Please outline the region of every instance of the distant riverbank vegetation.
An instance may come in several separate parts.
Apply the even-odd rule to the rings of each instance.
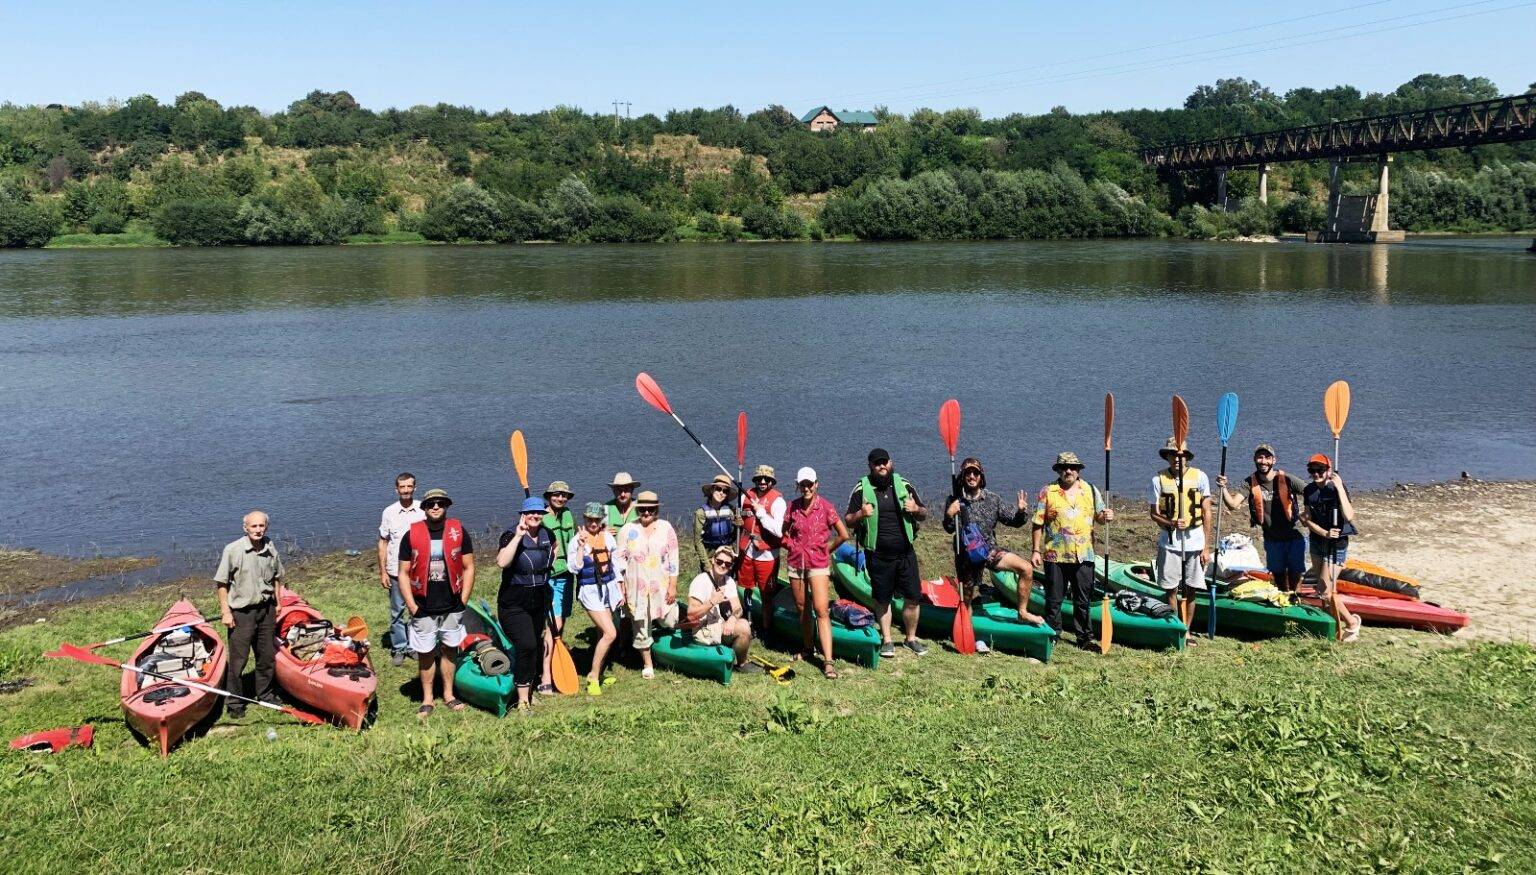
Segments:
[[[620,118],[563,107],[536,113],[489,112],[443,104],[377,111],[362,107],[346,92],[314,91],[277,114],[221,103],[190,91],[167,105],[150,96],[70,107],[0,105],[0,246],[289,245],[480,241],[644,242],[773,239],[971,239],[1154,236],[1229,237],[1320,228],[1328,167],[1322,162],[1277,165],[1271,170],[1269,204],[1258,204],[1253,172],[1229,173],[1229,210],[1213,210],[1214,174],[1159,176],[1136,158],[1144,147],[1495,97],[1500,90],[1488,79],[1425,74],[1390,92],[1364,94],[1352,87],[1298,88],[1279,96],[1247,79],[1222,80],[1195,90],[1182,108],[1073,114],[1065,109],[985,120],[975,109],[878,111],[872,131],[811,132],[784,106],[744,114],[732,106]],[[1536,226],[1536,142],[1398,155],[1392,173],[1394,224],[1411,231],[1519,230]],[[1364,165],[1348,171],[1347,190],[1364,191],[1372,183]]]

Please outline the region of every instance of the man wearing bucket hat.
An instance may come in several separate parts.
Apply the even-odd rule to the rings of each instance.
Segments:
[[[401,590],[409,616],[408,639],[417,656],[422,690],[422,704],[417,713],[421,719],[431,714],[434,706],[434,683],[440,673],[446,707],[459,712],[466,706],[454,697],[453,682],[455,666],[450,656],[465,638],[462,616],[476,579],[472,540],[459,519],[446,516],[452,501],[444,489],[431,489],[420,498],[425,519],[412,524],[399,548],[399,578],[409,584]]]
[[[734,482],[724,474],[718,474],[710,482],[703,484],[702,489],[706,503],[695,510],[693,537],[702,571],[710,572],[713,552],[717,547],[736,544],[740,519],[733,504],[738,492]]]
[[[556,554],[554,535],[542,524],[548,507],[543,498],[529,497],[522,502],[518,526],[506,530],[500,538],[496,562],[502,571],[497,600],[497,616],[504,632],[513,645],[513,673],[519,709],[531,707],[533,688],[544,660],[543,645],[550,607],[550,574]]]
[[[606,515],[606,523],[609,531],[616,534],[625,524],[632,522],[637,518],[634,503],[634,492],[641,484],[627,472],[621,471],[616,473],[609,485],[613,493],[613,498],[605,503]]]
[[[844,519],[866,555],[872,596],[881,634],[881,657],[894,657],[895,650],[891,632],[891,600],[898,595],[904,599],[903,618],[905,645],[913,655],[922,656],[928,649],[917,637],[920,607],[921,581],[914,543],[919,523],[927,518],[928,512],[912,485],[896,472],[889,452],[876,447],[867,456],[869,474],[858,482],[851,493]]]
[[[777,479],[773,467],[760,463],[752,473],[753,487],[742,496],[742,517],[739,540],[740,557],[738,581],[746,589],[758,589],[766,605],[777,584],[778,551],[782,544],[783,526],[787,507],[786,500],[776,488]]]
[[[1169,464],[1152,478],[1148,495],[1151,519],[1160,527],[1156,568],[1158,582],[1179,614],[1179,620],[1192,629],[1196,595],[1205,591],[1205,565],[1210,561],[1210,548],[1205,533],[1205,522],[1211,515],[1211,495],[1210,484],[1206,474],[1190,465],[1194,457],[1194,453],[1170,437],[1158,454]],[[1192,635],[1185,642],[1195,643]]]
[[[1019,618],[1038,626],[1043,620],[1027,610],[1032,577],[1031,565],[1017,554],[998,547],[995,528],[1000,524],[1021,529],[1030,522],[1032,509],[1026,492],[1019,490],[1016,503],[1005,504],[1001,495],[986,488],[984,468],[978,459],[970,456],[962,462],[954,496],[947,505],[943,525],[944,531],[953,534],[960,525],[964,534],[968,530],[979,536],[979,543],[967,544],[962,537],[964,555],[956,556],[957,575],[964,584],[967,598],[974,598],[985,571],[1009,571],[1017,575],[1020,585]],[[988,649],[985,642],[977,640],[977,650],[983,653]]]
[[[1062,628],[1061,605],[1069,590],[1073,601],[1073,630],[1079,646],[1093,650],[1098,649],[1091,633],[1090,614],[1095,576],[1095,557],[1093,549],[1093,529],[1095,522],[1110,522],[1114,512],[1105,506],[1101,492],[1080,478],[1084,465],[1074,452],[1061,452],[1052,467],[1058,478],[1040,490],[1036,501],[1032,522],[1032,564],[1043,569],[1046,577],[1045,623],[1059,632]],[[1030,593],[1020,586],[1020,611],[1022,615]]]
[[[602,695],[602,687],[612,683],[613,677],[604,678],[602,672],[608,652],[618,638],[614,612],[625,604],[622,582],[624,575],[623,559],[619,554],[615,537],[606,527],[607,514],[603,504],[589,501],[583,511],[583,528],[569,544],[566,566],[573,571],[578,591],[578,598],[600,635],[593,648],[591,666],[587,676],[587,694]]]
[[[625,596],[633,633],[632,644],[640,652],[643,664],[642,677],[648,679],[654,677],[652,653],[653,634],[656,628],[676,627],[679,610],[676,598],[679,568],[678,543],[674,528],[659,516],[660,503],[656,493],[648,490],[640,493],[635,500],[636,521],[624,524],[617,537],[618,548],[625,567]]]
[[[1265,563],[1276,587],[1285,592],[1295,593],[1305,572],[1307,541],[1303,528],[1301,509],[1302,495],[1306,485],[1301,479],[1275,467],[1276,455],[1272,446],[1264,442],[1252,453],[1255,471],[1243,481],[1246,487],[1246,493],[1238,493],[1228,489],[1226,475],[1218,475],[1216,483],[1221,492],[1223,504],[1228,510],[1238,511],[1245,499],[1249,504],[1251,526],[1261,528],[1265,552]]]
[[[551,668],[554,638],[562,636],[566,619],[570,616],[575,595],[575,589],[566,559],[568,547],[578,528],[575,516],[568,504],[573,495],[566,481],[556,480],[542,494],[549,508],[543,519],[543,526],[552,534],[554,545],[554,558],[549,580],[551,598],[550,621],[544,632],[542,679],[537,691],[551,696],[554,692]]]

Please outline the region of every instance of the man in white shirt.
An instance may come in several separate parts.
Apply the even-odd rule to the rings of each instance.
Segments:
[[[425,514],[414,498],[416,483],[415,476],[407,471],[397,475],[395,483],[398,501],[390,503],[383,511],[379,528],[378,557],[381,586],[388,591],[390,608],[389,643],[392,665],[402,666],[408,652],[407,635],[407,619],[404,615],[404,600],[400,593],[398,574],[398,558],[400,543],[412,524],[425,518]]]

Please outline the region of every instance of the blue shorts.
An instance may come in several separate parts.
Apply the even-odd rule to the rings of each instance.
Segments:
[[[568,618],[571,614],[576,587],[570,574],[550,575],[549,582],[552,594],[551,603],[551,612],[562,619]]]
[[[1293,539],[1282,541],[1265,540],[1264,544],[1266,567],[1269,572],[1277,578],[1287,574],[1303,575],[1306,570],[1305,566],[1307,549],[1307,540],[1304,536]]]
[[[1334,541],[1324,538],[1311,538],[1311,554],[1323,561],[1342,566],[1346,561],[1349,542],[1349,537],[1341,537]]]

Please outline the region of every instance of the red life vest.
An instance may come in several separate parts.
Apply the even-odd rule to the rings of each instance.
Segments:
[[[413,523],[407,535],[412,551],[411,578],[411,588],[414,595],[420,599],[426,596],[430,563],[431,536],[425,520]],[[450,518],[445,520],[442,537],[444,559],[451,591],[457,596],[461,592],[463,567],[462,554],[464,532],[459,520]]]
[[[776,536],[763,529],[754,513],[744,513],[739,544],[743,552],[752,549],[759,550],[778,550],[782,544],[782,535]],[[760,495],[754,490],[750,491],[744,500],[769,510],[774,502],[783,498],[782,494],[775,488],[771,488],[766,494]]]
[[[1276,469],[1273,473],[1276,481],[1275,490],[1276,501],[1283,510],[1284,519],[1288,523],[1294,521],[1294,511],[1288,476],[1284,471]],[[1250,512],[1252,526],[1260,527],[1264,526],[1265,506],[1261,489],[1261,482],[1256,473],[1246,478],[1250,488]]]

